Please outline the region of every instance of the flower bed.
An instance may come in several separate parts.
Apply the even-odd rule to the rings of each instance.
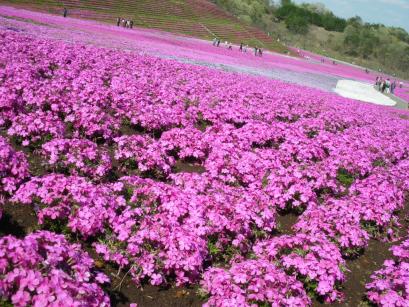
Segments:
[[[107,263],[130,276],[136,285],[201,285],[209,306],[262,304],[276,302],[286,305],[303,306],[312,304],[313,299],[335,302],[343,299],[342,286],[346,278],[346,258],[359,256],[367,247],[370,239],[391,240],[398,238],[400,223],[397,216],[405,207],[405,198],[409,188],[409,125],[405,112],[356,102],[316,90],[266,79],[222,72],[141,55],[44,39],[38,40],[7,30],[2,30],[0,56],[1,93],[0,128],[5,137],[0,137],[0,196],[16,208],[28,205],[36,215],[38,227],[62,233],[79,243],[85,243]],[[96,298],[88,304],[108,304],[102,291],[93,279],[91,260],[82,254],[89,278],[70,281],[70,286]],[[61,236],[48,232],[37,232],[20,239],[6,237],[3,243],[42,241],[44,236],[68,249],[69,245]],[[34,290],[15,292],[8,288],[1,300],[22,305],[34,302]],[[299,215],[290,235],[283,235],[278,217],[289,212]],[[29,171],[29,165],[23,154],[10,146],[25,149],[31,167],[40,161],[45,167],[41,176]],[[375,302],[379,287],[374,284],[368,297]],[[190,164],[190,172],[180,172],[176,164]],[[42,255],[32,265],[40,266],[48,259]],[[32,267],[21,266],[19,273],[28,275]],[[81,253],[79,245],[75,245],[74,251]]]

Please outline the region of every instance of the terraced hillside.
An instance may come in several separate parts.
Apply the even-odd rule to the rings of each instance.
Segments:
[[[247,25],[209,1],[205,0],[84,0],[38,0],[34,2],[29,0],[7,0],[3,3],[19,5],[53,13],[61,14],[63,6],[68,8],[70,16],[81,18],[93,19],[105,22],[114,23],[118,16],[128,19],[133,19],[136,26],[157,29],[208,39],[216,37],[235,43],[243,42],[252,46],[257,46],[282,52],[286,48],[273,40],[261,30]]]

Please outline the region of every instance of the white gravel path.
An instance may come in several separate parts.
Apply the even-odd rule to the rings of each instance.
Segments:
[[[334,91],[340,95],[344,97],[350,98],[366,102],[368,102],[380,105],[391,106],[395,106],[396,102],[390,98],[375,89],[372,84],[365,83],[351,80],[339,80]]]

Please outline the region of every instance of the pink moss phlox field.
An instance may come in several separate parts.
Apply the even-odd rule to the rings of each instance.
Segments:
[[[9,7],[1,6],[0,11],[4,16],[14,17],[31,20],[50,26],[28,24],[14,20],[8,22],[21,28],[27,33],[39,37],[52,37],[56,39],[95,44],[111,48],[117,48],[125,50],[131,50],[156,55],[167,58],[176,58],[182,60],[222,65],[229,65],[252,70],[277,69],[305,73],[309,73],[357,80],[371,83],[375,83],[375,78],[379,75],[385,78],[396,79],[383,73],[373,72],[367,74],[363,68],[340,62],[336,65],[332,65],[332,59],[326,58],[324,63],[320,63],[321,56],[302,50],[299,58],[292,57],[265,50],[262,58],[255,57],[252,51],[246,53],[238,52],[238,46],[234,46],[234,51],[228,50],[224,44],[219,49],[212,46],[211,42],[150,29],[135,28],[131,30],[90,20],[81,20],[74,18],[65,18],[58,16]],[[395,95],[409,102],[409,84],[404,80],[404,88],[395,90]],[[289,48],[296,52],[295,48]]]
[[[14,150],[12,146],[8,142],[6,138],[0,136],[0,219],[2,215],[2,207],[5,201],[17,188],[21,182],[29,176],[28,163],[24,153]]]
[[[393,240],[400,236],[398,215],[404,208],[406,194],[409,190],[409,124],[407,112],[353,101],[325,92],[258,77],[223,72],[144,55],[62,42],[44,36],[41,40],[10,30],[0,30],[0,153],[1,199],[7,199],[11,206],[28,206],[34,210],[40,228],[60,228],[65,233],[87,241],[102,258],[130,275],[137,285],[201,285],[209,306],[249,305],[278,302],[287,306],[309,306],[314,296],[330,302],[342,299],[342,284],[345,280],[345,257],[358,256],[365,250],[370,239]],[[285,235],[277,217],[290,212],[298,214],[292,235]],[[40,156],[45,168],[40,176],[15,148],[23,148],[32,165],[32,156]],[[27,300],[27,294],[19,292],[15,300]],[[22,274],[28,274],[30,268],[20,267]],[[96,298],[105,302],[99,291]]]
[[[94,262],[90,256],[82,250],[80,244],[71,244],[63,236],[46,231],[40,231],[28,235],[23,239],[18,239],[12,236],[5,236],[0,239],[0,273],[2,277],[0,281],[0,290],[2,299],[8,299],[16,306],[100,306],[110,306],[109,298],[102,289],[101,285],[109,281],[107,276],[93,269]]]
[[[391,250],[395,259],[390,259],[385,261],[382,268],[372,274],[370,282],[366,285],[367,293],[367,297],[369,301],[379,306],[407,306],[409,299],[409,240],[405,240],[399,245],[392,247]]]

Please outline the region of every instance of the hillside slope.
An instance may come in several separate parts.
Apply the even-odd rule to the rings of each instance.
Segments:
[[[114,23],[117,17],[132,19],[137,26],[168,31],[211,40],[215,36],[234,43],[242,42],[247,44],[281,52],[287,51],[285,47],[272,39],[262,31],[246,24],[209,1],[205,0],[141,0],[135,1],[127,0],[39,0],[35,2],[27,0],[7,0],[3,3],[21,6],[57,14],[61,14],[63,6],[67,8],[71,17],[92,19],[110,23]]]

